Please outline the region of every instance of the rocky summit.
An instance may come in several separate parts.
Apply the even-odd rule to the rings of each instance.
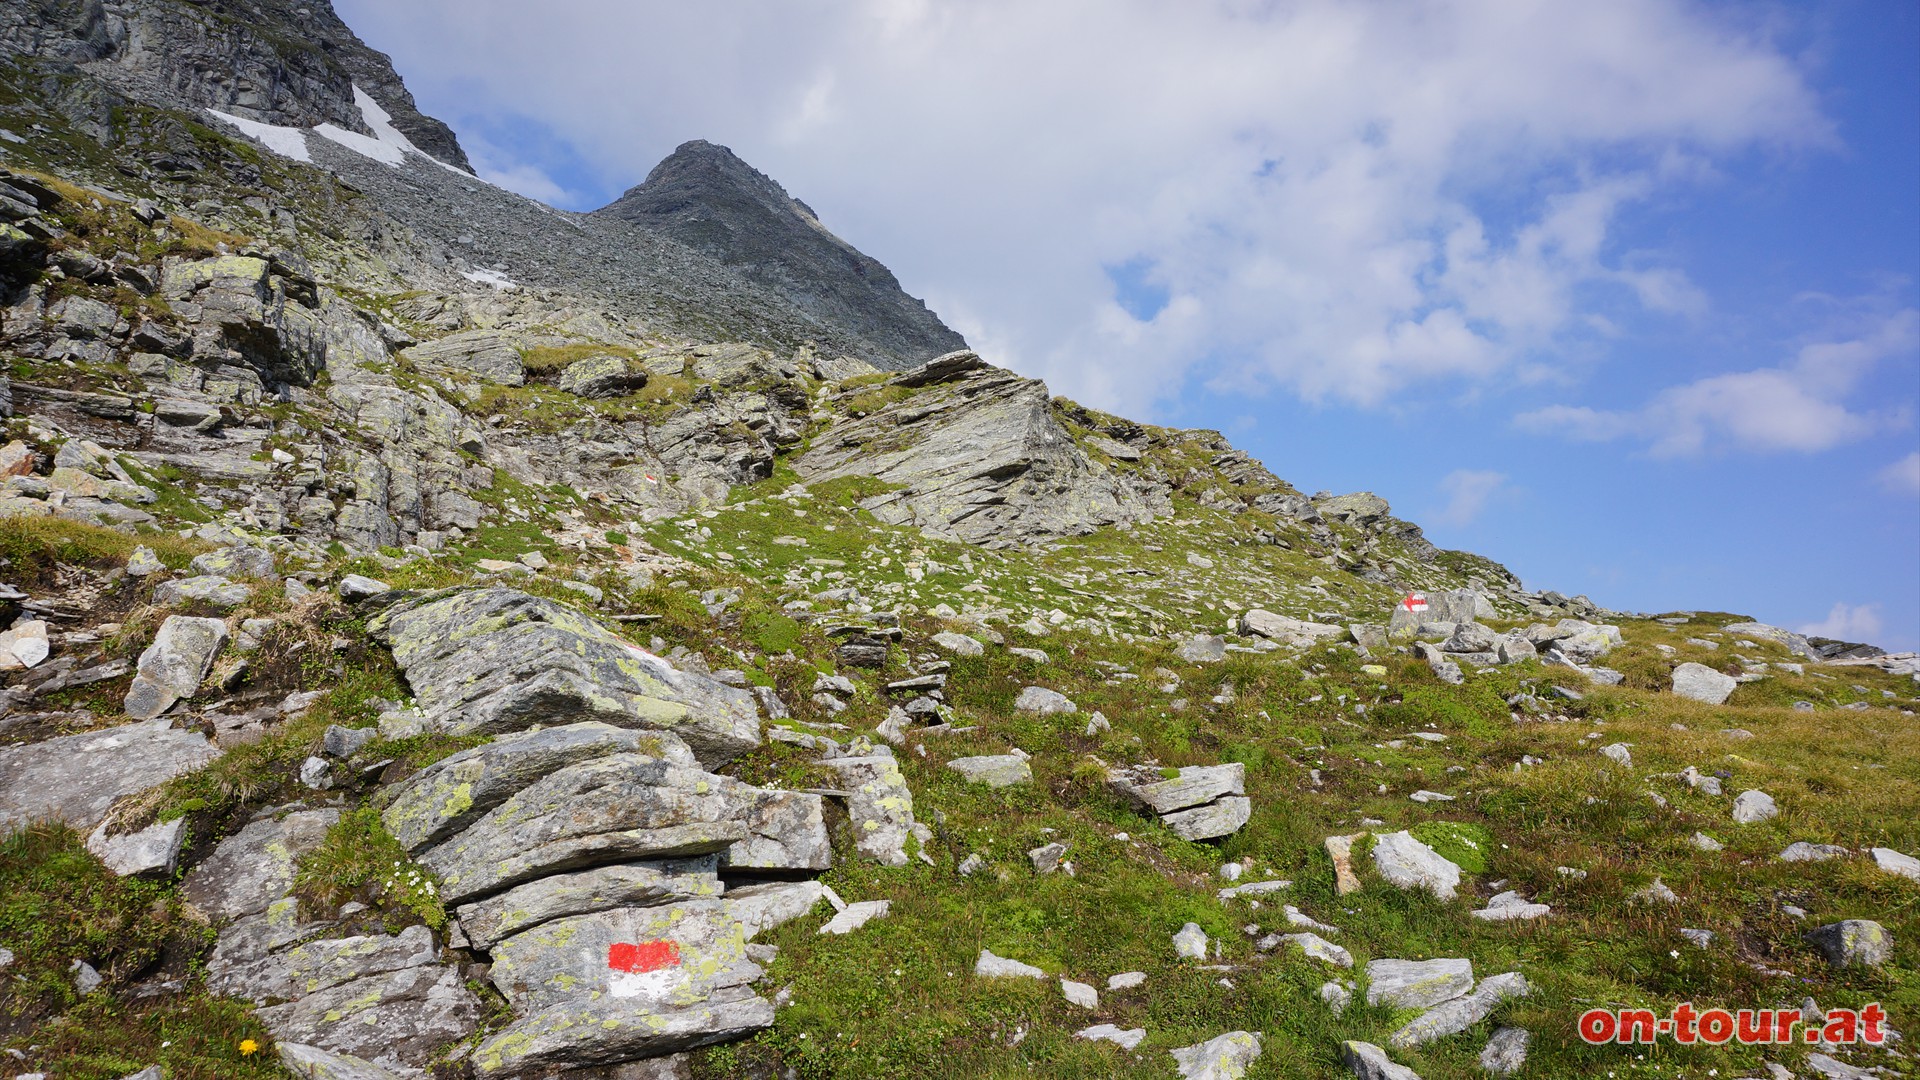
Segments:
[[[1152,426],[1084,407],[978,353],[784,188],[718,145],[688,142],[617,203],[589,215],[557,211],[475,178],[455,138],[322,0],[6,0],[0,7],[0,1080],[621,1080],[991,1076],[1270,1077],[1906,1076],[1920,975],[1919,661],[1711,611],[1628,612],[1523,583],[1490,557],[1438,548],[1374,492],[1304,493],[1215,431]],[[1668,1010],[1685,1002],[1794,1018],[1821,1041],[1638,1046],[1584,1042],[1577,1021],[1588,1008]],[[1881,1007],[1888,1039],[1856,1040],[1827,1016]]]

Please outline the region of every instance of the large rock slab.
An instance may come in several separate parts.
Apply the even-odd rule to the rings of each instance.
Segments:
[[[823,797],[814,793],[759,789],[743,785],[726,789],[727,795],[738,803],[737,816],[747,828],[748,836],[730,846],[721,856],[721,863],[731,871],[766,872],[817,872],[832,868],[832,846],[825,819]]]
[[[181,891],[186,900],[208,921],[219,924],[261,911],[290,893],[299,856],[319,846],[339,817],[338,809],[299,810],[279,817],[265,817],[251,822],[237,833],[221,841],[212,854],[194,867],[182,881]]]
[[[1723,704],[1738,685],[1738,680],[1699,663],[1688,662],[1677,665],[1672,674],[1672,690],[1676,695],[1712,705]]]
[[[567,606],[506,588],[446,590],[397,605],[376,617],[370,628],[388,641],[422,709],[439,728],[458,733],[504,733],[557,722],[601,721],[619,727],[668,731],[680,737],[704,765],[714,767],[760,744],[759,713],[752,693],[682,669],[620,638],[605,626]]]
[[[413,853],[466,827],[515,793],[543,777],[575,763],[615,753],[637,753],[690,768],[699,764],[687,746],[670,733],[639,731],[599,722],[586,722],[504,735],[489,743],[454,754],[430,766],[392,788],[381,816],[388,831]]]
[[[1806,636],[1783,628],[1757,622],[1736,622],[1722,627],[1722,631],[1733,637],[1763,640],[1777,644],[1808,660],[1817,661],[1823,659],[1811,645]]]
[[[402,357],[422,367],[474,375],[485,381],[507,386],[519,386],[525,382],[524,362],[520,353],[500,332],[482,329],[462,332],[413,346],[402,353]]]
[[[1008,546],[1056,536],[1085,535],[1100,527],[1148,520],[1172,512],[1165,487],[1130,479],[1090,460],[1056,419],[1046,384],[992,368],[951,365],[942,370],[924,369],[932,385],[866,416],[841,421],[813,438],[809,449],[792,463],[807,484],[845,476],[872,476],[899,489],[863,501],[862,506],[888,525],[915,525],[931,536],[991,546]]]
[[[364,978],[435,963],[438,954],[431,931],[425,925],[414,925],[395,935],[369,935],[319,939],[240,962],[227,951],[218,952],[208,965],[208,987],[217,993],[246,998],[262,1004],[276,1000],[289,1000]]]
[[[622,753],[588,760],[559,770],[511,796],[464,831],[425,851],[419,859],[439,876],[443,901],[456,905],[549,874],[611,862],[671,858],[717,853],[750,835],[738,812],[756,790],[739,782],[642,754]]]
[[[147,790],[180,775],[201,768],[220,756],[220,751],[200,733],[174,730],[170,719],[158,719],[16,746],[0,747],[0,833],[37,820],[53,819],[89,833],[100,824],[116,799]]]
[[[340,1054],[309,1045],[276,1040],[274,1048],[283,1066],[302,1080],[407,1080],[401,1074],[352,1055]]]
[[[659,907],[626,907],[554,920],[497,943],[491,979],[524,1018],[480,1046],[473,1059],[481,1076],[502,1075],[533,1066],[583,1067],[651,1056],[738,1038],[773,1023],[773,1007],[746,988],[762,971],[746,954],[746,943],[759,931],[808,911],[824,894],[817,882],[757,886],[738,898],[691,900]]]
[[[494,942],[564,916],[586,914],[618,907],[642,907],[689,899],[721,896],[724,888],[718,877],[719,856],[709,855],[686,859],[618,864],[544,877],[457,909],[462,930],[477,948],[488,949]]]
[[[131,833],[111,835],[105,822],[89,836],[86,847],[110,869],[120,876],[148,875],[171,876],[175,869],[180,849],[185,839],[187,824],[185,817],[156,823]]]
[[[139,656],[136,675],[124,700],[127,716],[140,720],[150,719],[163,713],[181,699],[191,697],[205,678],[217,653],[227,640],[228,632],[223,622],[217,619],[174,615],[166,618],[152,644]]]
[[[863,756],[828,759],[822,763],[835,770],[848,793],[848,810],[859,855],[888,866],[905,866],[909,860],[904,846],[914,827],[912,795],[894,757],[889,752]]]

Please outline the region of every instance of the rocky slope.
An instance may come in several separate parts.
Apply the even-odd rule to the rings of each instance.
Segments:
[[[1883,1003],[1899,1030],[1916,1007],[1916,662],[1715,613],[1628,614],[1523,585],[1489,558],[1439,550],[1374,494],[1303,494],[1215,432],[1158,428],[1083,408],[961,349],[909,365],[848,312],[898,293],[849,296],[819,260],[862,265],[832,238],[777,239],[808,212],[735,161],[761,253],[740,266],[614,215],[561,215],[434,162],[394,90],[333,134],[307,126],[347,59],[273,67],[287,18],[337,25],[314,4],[10,5],[0,127],[0,825],[0,1070],[86,1080],[217,1078],[947,1076],[1398,1077],[1653,1075],[1638,1046],[1588,1046],[1574,1022],[1594,1002],[1664,1009],[1681,1000],[1795,1010]],[[1898,1076],[1906,1049],[1822,1044],[1654,1048],[1661,1074]],[[150,86],[159,33],[197,49],[193,78]],[[244,80],[253,128],[181,108],[239,104]]]

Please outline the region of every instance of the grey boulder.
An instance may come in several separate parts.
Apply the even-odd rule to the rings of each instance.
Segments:
[[[181,893],[199,914],[216,925],[258,912],[290,893],[299,856],[319,846],[339,816],[338,809],[300,810],[281,817],[265,817],[254,821],[218,844],[212,854],[195,866],[182,881]]]
[[[1481,1068],[1495,1075],[1511,1075],[1519,1071],[1525,1063],[1531,1034],[1524,1028],[1508,1026],[1499,1028],[1488,1041],[1478,1058]]]
[[[1459,884],[1462,869],[1405,831],[1376,836],[1373,857],[1376,869],[1391,885],[1404,890],[1425,889],[1440,899],[1452,899]]]
[[[1371,1043],[1349,1040],[1342,1044],[1342,1061],[1359,1080],[1422,1080],[1411,1068],[1392,1062],[1383,1048]]]
[[[1677,665],[1672,674],[1672,688],[1675,695],[1712,705],[1723,704],[1739,684],[1737,679],[1699,663],[1688,662]]]
[[[912,796],[895,758],[888,752],[853,757],[831,758],[823,763],[838,774],[841,784],[848,789],[847,808],[858,854],[886,866],[904,867],[909,860],[904,846],[915,827]]]
[[[1072,713],[1077,711],[1077,704],[1056,691],[1036,686],[1030,686],[1023,689],[1015,699],[1014,706],[1016,710],[1044,715],[1059,713]]]
[[[609,398],[621,396],[642,389],[648,381],[648,373],[643,369],[634,369],[621,357],[608,355],[584,358],[571,364],[563,370],[557,382],[559,390],[590,398]]]
[[[1326,640],[1337,640],[1346,636],[1349,631],[1343,626],[1299,620],[1260,609],[1253,609],[1241,614],[1237,625],[1242,635],[1257,635],[1289,646],[1305,648]]]
[[[1441,958],[1423,961],[1392,959],[1376,959],[1366,965],[1368,984],[1366,999],[1369,1005],[1388,1004],[1396,1008],[1427,1008],[1471,992],[1475,981],[1470,960],[1463,958]]]
[[[1804,936],[1834,968],[1882,966],[1892,957],[1893,936],[1880,924],[1870,920],[1850,919],[1822,926]]]
[[[1201,1043],[1169,1051],[1176,1061],[1176,1070],[1184,1080],[1242,1080],[1251,1064],[1261,1055],[1261,1034],[1244,1031],[1231,1031]]]
[[[192,696],[205,678],[217,653],[227,640],[228,633],[224,623],[217,619],[174,615],[166,618],[152,644],[139,656],[136,675],[125,698],[125,712],[134,719],[145,720],[158,716],[180,700]]]
[[[155,823],[129,834],[109,835],[108,826],[104,823],[89,836],[86,847],[118,876],[144,875],[169,876],[174,872],[181,846],[185,838],[186,819],[178,818],[171,821]]]
[[[1471,993],[1440,1003],[1394,1032],[1389,1038],[1389,1045],[1399,1049],[1408,1048],[1464,1031],[1487,1016],[1502,1002],[1510,998],[1524,996],[1530,992],[1530,986],[1519,972],[1510,972],[1484,979]]]

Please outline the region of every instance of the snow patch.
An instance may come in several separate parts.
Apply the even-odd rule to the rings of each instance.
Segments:
[[[400,166],[404,161],[404,151],[392,144],[326,123],[313,128],[314,133],[364,156],[391,166]]]
[[[461,276],[470,281],[486,285],[502,291],[511,291],[518,287],[518,283],[511,280],[508,276],[501,272],[489,269],[462,271]]]
[[[363,121],[378,141],[391,145],[403,151],[421,152],[400,132],[391,125],[391,116],[369,95],[356,84],[353,89],[356,104],[360,111]]]
[[[209,114],[239,129],[242,133],[278,155],[302,162],[312,162],[306,142],[305,134],[301,129],[258,122],[213,109],[207,109]]]

